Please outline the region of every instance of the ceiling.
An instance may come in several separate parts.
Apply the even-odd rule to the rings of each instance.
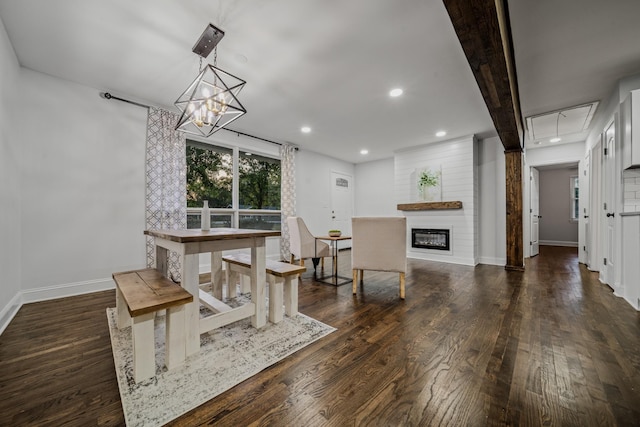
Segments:
[[[441,0],[404,0],[401,7],[398,2],[363,0],[224,0],[0,0],[0,14],[21,66],[96,88],[120,97],[169,108],[198,73],[198,58],[191,49],[208,23],[212,23],[227,33],[218,46],[218,66],[248,82],[238,98],[249,112],[230,126],[235,130],[279,142],[290,142],[300,147],[354,163],[392,157],[394,150],[472,134],[485,137],[497,134]],[[525,117],[600,100],[599,114],[619,78],[640,72],[640,26],[635,22],[640,14],[639,0],[567,0],[509,1],[522,113]],[[405,94],[394,99],[388,96],[389,90],[400,86]],[[563,143],[584,140],[588,131],[564,139]],[[300,133],[301,126],[311,126],[311,133]],[[449,132],[443,137],[434,136],[439,129]],[[369,155],[360,155],[360,149],[369,149]]]

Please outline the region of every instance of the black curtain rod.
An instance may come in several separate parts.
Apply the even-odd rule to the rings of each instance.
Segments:
[[[151,106],[126,99],[119,97],[113,95],[108,92],[101,92],[100,95],[102,97],[109,100],[112,99],[132,104],[140,107],[149,109]],[[283,145],[282,143],[266,139],[235,130],[227,128],[221,128],[223,130],[234,133],[238,135],[241,135],[259,140],[281,146]],[[295,147],[296,152],[298,149],[298,147]]]

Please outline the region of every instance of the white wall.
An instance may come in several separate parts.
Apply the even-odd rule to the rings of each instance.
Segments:
[[[394,158],[379,160],[355,165],[355,207],[354,216],[398,216],[400,213],[397,209],[394,192]]]
[[[571,216],[571,197],[570,178],[578,175],[578,169],[564,169],[539,170],[539,211],[541,216],[539,230],[539,239],[541,244],[564,246],[578,246],[578,222],[570,220]]]
[[[14,108],[14,100],[17,96],[18,81],[20,68],[16,57],[7,35],[3,22],[0,19],[0,269],[2,284],[0,288],[0,334],[20,306],[20,294],[21,274],[20,265],[21,243],[20,231],[21,227],[20,204],[21,182],[19,178],[19,166],[21,162],[21,151],[22,141],[17,139],[20,134],[12,119],[12,112]]]
[[[408,257],[469,265],[474,265],[478,263],[477,242],[477,186],[476,182],[477,176],[476,142],[473,136],[435,143],[396,152],[395,159],[395,182],[394,191],[397,203],[406,203],[415,202],[412,198],[412,193],[416,184],[412,179],[412,175],[418,169],[428,165],[442,165],[442,201],[462,201],[463,209],[454,210],[412,211],[402,212],[407,218],[408,232],[413,228],[452,228],[451,253],[444,253],[440,251],[411,248],[411,235],[408,236]]]
[[[485,264],[506,265],[506,189],[504,148],[500,139],[497,137],[478,141],[479,202],[479,262]]]
[[[59,295],[58,289],[47,292],[47,288],[64,288],[73,293],[94,291],[99,288],[112,288],[111,273],[145,266],[145,240],[142,233],[145,227],[145,147],[147,110],[136,106],[102,99],[97,90],[28,70],[21,69],[21,97],[16,109],[30,114],[21,114],[16,124],[21,133],[24,159],[20,172],[22,224],[22,286],[25,302]]]
[[[526,164],[529,166],[539,166],[578,162],[584,159],[585,155],[585,142],[576,142],[574,143],[563,144],[526,150],[525,154]]]
[[[311,233],[316,235],[325,234],[331,228],[331,172],[338,172],[353,177],[354,188],[358,187],[355,178],[355,168],[353,164],[306,150],[298,150],[296,154],[296,214],[303,218]]]

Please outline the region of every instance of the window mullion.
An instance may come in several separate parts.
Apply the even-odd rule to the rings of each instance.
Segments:
[[[239,227],[239,186],[240,188],[239,179],[239,148],[234,146],[233,151],[233,164],[232,169],[233,173],[232,188],[232,195],[233,217],[233,227]]]

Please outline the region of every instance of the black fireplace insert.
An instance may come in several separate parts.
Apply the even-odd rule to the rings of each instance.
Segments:
[[[450,229],[420,229],[412,228],[412,247],[416,248],[429,249],[448,251],[450,250]]]

